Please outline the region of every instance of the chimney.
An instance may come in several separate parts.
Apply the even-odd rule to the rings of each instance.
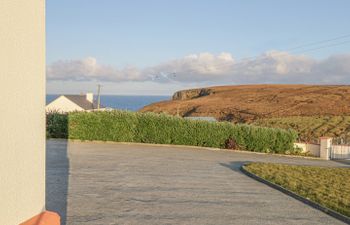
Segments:
[[[93,93],[86,93],[86,100],[92,103],[93,103]]]

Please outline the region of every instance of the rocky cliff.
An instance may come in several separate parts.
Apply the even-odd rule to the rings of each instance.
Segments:
[[[173,96],[172,95],[172,100],[188,100],[192,99],[209,95],[213,93],[214,92],[210,89],[206,88],[202,88],[198,89],[192,89],[179,91],[175,92]]]

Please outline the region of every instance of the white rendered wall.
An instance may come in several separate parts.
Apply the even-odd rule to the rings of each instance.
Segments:
[[[330,158],[331,149],[332,145],[332,138],[326,137],[321,137],[320,140],[320,158],[327,160],[331,159]]]
[[[314,155],[312,156],[320,157],[320,145],[318,144],[306,144],[306,151],[310,153],[308,154]]]
[[[320,157],[320,145],[316,144],[300,143],[294,143],[295,148],[296,147],[301,148],[303,153],[307,153],[311,155],[316,157]]]
[[[89,102],[93,103],[93,93],[86,93],[86,98]]]
[[[80,111],[84,111],[84,109],[79,106],[65,97],[64,96],[60,96],[52,102],[46,106],[45,111],[46,109],[46,112],[54,111],[65,112]]]
[[[14,225],[24,221],[42,212],[45,208],[45,0],[0,0],[0,83],[1,87],[0,96],[0,225]]]

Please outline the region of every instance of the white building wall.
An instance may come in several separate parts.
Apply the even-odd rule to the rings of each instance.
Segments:
[[[306,144],[306,151],[310,153],[308,154],[314,155],[312,156],[320,157],[320,145],[318,144]]]
[[[301,148],[303,153],[308,153],[313,156],[318,157],[320,157],[320,145],[316,144],[302,143],[294,143],[294,146],[298,148]]]
[[[93,93],[86,93],[86,100],[87,100],[92,103],[93,103]]]
[[[76,111],[84,111],[84,109],[79,106],[65,97],[64,96],[60,96],[52,102],[48,104],[45,108],[46,112],[57,111],[62,113]]]
[[[0,83],[1,87],[0,98],[0,203],[0,225],[16,225],[42,212],[45,208],[45,80],[45,0],[0,0]]]

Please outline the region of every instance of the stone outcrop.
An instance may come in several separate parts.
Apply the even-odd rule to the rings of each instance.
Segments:
[[[206,88],[202,88],[198,89],[192,89],[179,91],[175,92],[173,96],[172,95],[172,100],[187,100],[192,99],[209,95],[213,93],[214,92],[210,89]]]

